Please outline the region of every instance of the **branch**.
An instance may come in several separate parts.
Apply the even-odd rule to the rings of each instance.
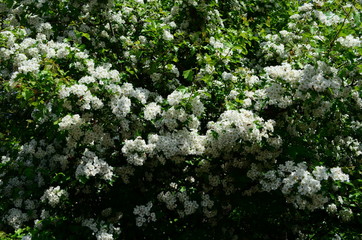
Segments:
[[[327,57],[328,57],[334,45],[334,44],[342,29],[345,24],[346,20],[348,19],[350,14],[351,14],[352,10],[352,7],[349,12],[348,12],[346,17],[345,17],[343,22],[342,23],[342,24],[337,32],[333,38],[330,44],[330,46],[327,53]]]

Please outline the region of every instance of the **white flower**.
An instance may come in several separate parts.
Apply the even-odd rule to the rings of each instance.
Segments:
[[[174,91],[169,95],[168,95],[167,99],[168,103],[172,106],[174,106],[180,103],[182,99],[189,97],[189,94],[185,94],[179,91],[176,90]]]
[[[254,75],[246,77],[245,81],[248,86],[251,87],[252,87],[260,81],[259,77]]]
[[[23,61],[18,65],[20,65],[18,71],[25,74],[30,72],[31,73],[35,73],[39,72],[40,65],[38,60],[34,58],[31,58],[33,59]]]
[[[236,77],[232,74],[231,73],[223,72],[222,75],[222,79],[225,81],[231,80],[232,82],[236,82],[237,78],[238,77]]]
[[[176,208],[177,206],[176,201],[176,196],[170,192],[168,190],[165,194],[164,192],[159,193],[157,197],[159,201],[166,203],[166,207],[170,210],[172,210]]]
[[[102,231],[99,231],[96,235],[97,240],[112,240],[114,239],[112,234]]]
[[[202,116],[200,115],[204,112],[205,108],[204,105],[201,101],[199,96],[198,96],[194,98],[193,98],[191,102],[193,114],[196,116]]]
[[[21,240],[31,240],[32,239],[31,235],[27,235],[23,236]]]
[[[332,213],[336,213],[337,211],[337,206],[333,203],[328,205],[326,211],[327,209],[327,212],[331,214]]]
[[[313,178],[309,172],[305,172],[305,173],[302,179],[298,188],[299,193],[303,195],[310,195],[314,194],[320,190],[321,188],[321,186],[320,181],[317,180]]]
[[[103,160],[99,158],[98,157],[94,152],[90,151],[87,149],[85,149],[81,161],[76,170],[76,178],[80,178],[80,176],[90,177],[93,176],[99,175],[101,179],[107,180],[111,180],[114,174],[113,171],[113,167]]]
[[[224,44],[216,40],[215,39],[214,37],[210,37],[210,44],[215,48],[223,48],[224,46]]]
[[[1,163],[4,164],[10,161],[11,160],[10,157],[6,156],[2,156],[1,159]]]
[[[72,116],[68,115],[62,118],[61,122],[58,125],[60,130],[68,130],[72,129],[76,127],[78,127],[83,123],[83,119],[78,115],[80,114],[76,114]]]
[[[299,6],[298,11],[303,12],[307,12],[312,10],[313,8],[313,4],[311,3],[307,3],[303,4],[300,8]]]
[[[84,76],[86,77],[82,77],[79,81],[79,83],[83,83],[87,84],[95,82],[97,80],[92,76]]]
[[[4,220],[6,220],[9,225],[16,229],[20,228],[23,222],[24,222],[29,219],[28,218],[27,214],[22,212],[22,211],[16,208],[13,208],[8,211],[8,213],[4,216]]]
[[[341,37],[337,39],[337,43],[338,42],[342,45],[346,47],[361,47],[361,44],[362,42],[360,38],[355,38],[351,35],[349,35],[345,37]]]
[[[113,98],[111,101],[111,106],[113,115],[114,114],[119,118],[124,118],[131,110],[131,100],[127,97],[123,96],[120,98]]]
[[[156,220],[156,216],[154,212],[151,212],[151,209],[153,205],[152,202],[148,202],[147,205],[143,205],[137,206],[135,207],[133,212],[136,216],[137,214],[136,221],[136,225],[139,227],[141,227],[144,223],[152,221],[155,222]]]
[[[190,215],[194,213],[197,210],[199,206],[197,202],[195,201],[190,201],[186,200],[185,202],[184,200],[184,212],[186,215]]]
[[[185,129],[177,131],[170,133],[166,133],[163,135],[149,135],[149,143],[154,145],[153,152],[150,154],[155,154],[158,152],[162,152],[166,159],[170,159],[174,161],[182,160],[182,158],[177,159],[175,156],[200,155],[204,152],[205,148],[205,136],[200,136],[196,130],[190,131]]]
[[[327,180],[329,176],[327,172],[327,169],[323,166],[318,166],[312,171],[314,172],[312,172],[314,176],[315,176],[317,180]]]
[[[160,80],[162,76],[162,74],[158,73],[152,73],[151,76],[150,76],[153,82],[156,82]]]
[[[163,39],[167,41],[170,41],[174,39],[174,37],[168,30],[164,30],[163,35]]]
[[[330,175],[334,181],[339,181],[337,180],[344,182],[349,182],[349,175],[343,173],[340,167],[330,168],[331,173]]]
[[[68,195],[68,193],[64,190],[59,188],[61,187],[59,186],[55,187],[51,187],[45,191],[45,192],[41,198],[42,201],[45,202],[47,201],[52,207],[54,207],[58,204],[59,204],[61,198],[63,197],[67,197]]]
[[[342,219],[343,221],[347,222],[351,220],[353,216],[353,213],[351,209],[349,208],[345,209],[343,209],[339,211],[339,215]]]
[[[125,140],[125,144],[122,148],[122,153],[127,157],[127,161],[131,164],[138,166],[144,165],[143,164],[146,159],[148,153],[152,152],[154,145],[152,144],[147,145],[145,141],[142,138],[138,137],[134,140]]]
[[[157,115],[161,113],[161,106],[158,105],[154,102],[152,102],[145,106],[144,111],[144,118],[147,120],[151,120],[155,119]]]

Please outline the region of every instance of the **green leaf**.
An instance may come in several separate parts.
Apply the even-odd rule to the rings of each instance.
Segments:
[[[90,35],[87,33],[82,33],[82,37],[84,37],[88,40],[90,40]]]
[[[25,89],[22,93],[22,95],[26,101],[27,100],[30,99],[33,95],[34,94],[33,91],[29,89]]]
[[[191,81],[192,81],[194,74],[193,70],[192,69],[188,69],[190,70],[183,71],[183,76],[186,80]]]
[[[218,139],[219,135],[216,131],[212,130],[211,131],[212,136],[216,139]]]

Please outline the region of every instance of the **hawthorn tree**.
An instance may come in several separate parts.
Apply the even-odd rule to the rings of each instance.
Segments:
[[[323,0],[302,1],[230,0],[118,0],[98,1],[68,0],[4,1],[0,2],[1,31],[0,36],[0,227],[2,239],[278,239],[361,239],[362,161],[361,18],[361,1]]]

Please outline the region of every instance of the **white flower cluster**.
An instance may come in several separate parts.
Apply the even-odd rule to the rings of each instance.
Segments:
[[[56,186],[58,187],[51,187],[45,191],[43,196],[41,197],[41,201],[46,202],[48,202],[52,207],[56,207],[60,202],[61,199],[66,198],[68,197],[68,193],[64,189],[60,189],[60,186]]]
[[[189,197],[186,192],[172,192],[168,191],[166,192],[162,192],[157,195],[159,201],[165,203],[167,208],[170,210],[177,210],[179,216],[183,218],[184,217],[188,215],[190,215],[196,212],[200,205],[195,201],[190,200]],[[201,205],[203,208],[204,212],[206,216],[210,217],[214,216],[215,212],[210,210],[213,206],[214,202],[210,200],[208,195],[207,194],[202,197]],[[182,210],[179,208],[177,202],[179,201],[183,208]]]
[[[76,49],[67,43],[61,42],[47,41],[47,43],[40,43],[38,46],[39,49],[41,53],[46,55],[49,58],[64,58],[69,55],[70,51],[74,51]]]
[[[339,92],[341,84],[341,79],[337,75],[337,69],[334,68],[327,65],[325,62],[319,61],[317,69],[310,65],[306,65],[303,70],[303,75],[300,80],[299,89],[302,91],[309,89],[319,92],[322,92],[329,88],[336,94]],[[330,75],[333,77],[326,77]]]
[[[310,196],[316,193],[321,189],[321,185],[319,181],[314,178],[311,173],[306,170],[306,165],[302,164],[300,164],[296,167],[295,167],[293,171],[282,180],[283,184],[282,191],[285,194],[289,194],[296,183],[300,184],[299,185],[297,189],[298,191],[301,195]]]
[[[174,106],[163,112],[161,114],[162,118],[163,119],[157,122],[159,123],[156,123],[156,126],[160,128],[163,126],[166,126],[169,131],[175,130],[179,125],[179,122],[183,123],[187,121],[189,117],[193,117],[189,115],[188,115],[184,109],[183,108],[177,109]]]
[[[171,133],[167,132],[163,135],[157,135],[153,134],[148,137],[149,143],[154,147],[153,151],[152,156],[158,153],[163,153],[166,159],[175,159],[174,156],[200,155],[204,152],[205,148],[205,136],[199,135],[196,130],[190,131],[185,129],[177,131]]]
[[[298,11],[301,12],[307,12],[312,10],[313,8],[313,4],[311,3],[304,3],[302,6],[298,7]]]
[[[100,176],[100,178],[108,181],[112,179],[113,175],[113,167],[109,165],[108,164],[107,162],[99,158],[98,157],[95,153],[87,149],[86,148],[84,152],[75,174],[76,178],[81,178],[79,177],[84,176],[88,178],[91,177],[98,175]]]
[[[177,197],[181,203],[182,203],[184,208],[183,210],[179,210],[177,211],[180,216],[180,217],[184,217],[188,215],[190,215],[196,212],[196,211],[199,207],[199,204],[195,201],[189,199],[189,197],[186,192],[178,192],[177,195]]]
[[[147,104],[144,109],[144,118],[147,120],[152,120],[156,118],[156,116],[160,114],[161,112],[161,106],[154,102],[150,102],[152,103]]]
[[[214,46],[213,47],[218,49],[219,47],[219,49],[224,47],[224,44],[221,42],[217,40],[213,37],[210,37],[210,45]]]
[[[190,94],[188,93],[184,93],[180,91],[176,90],[172,92],[172,93],[168,95],[167,99],[168,103],[172,106],[178,105],[183,99],[186,99],[190,97]]]
[[[28,216],[25,212],[24,214],[20,209],[15,208],[11,208],[3,218],[7,223],[15,229],[17,229],[21,227],[23,223],[24,222],[28,220]]]
[[[126,117],[127,114],[131,112],[131,101],[128,97],[124,96],[120,97],[122,98],[115,98],[117,97],[112,98],[111,105],[113,115],[114,113],[118,118],[122,118]]]
[[[326,210],[329,214],[333,214],[337,212],[337,208],[336,204],[332,203],[327,206]]]
[[[291,65],[287,63],[277,66],[273,66],[264,68],[266,74],[267,82],[269,83],[268,87],[264,90],[263,94],[257,97],[263,103],[267,97],[267,104],[272,105],[276,105],[281,108],[285,108],[293,104],[293,101],[300,99],[304,100],[310,98],[311,94],[305,94],[305,92],[310,90],[318,92],[323,92],[328,89],[332,89],[334,95],[338,96],[340,93],[341,80],[337,75],[337,69],[328,66],[326,63],[319,61],[317,69],[310,65],[306,65],[303,70],[296,70],[292,69]],[[321,115],[317,112],[324,112],[328,108],[329,102],[326,102],[323,108],[316,112],[316,115]]]
[[[222,75],[222,79],[225,81],[230,81],[235,82],[237,81],[237,77],[232,74],[233,73],[223,72]]]
[[[324,204],[328,202],[328,198],[324,197],[321,193],[322,184],[321,181],[325,181],[330,178],[334,181],[340,181],[345,182],[349,181],[349,176],[341,171],[341,168],[337,167],[329,169],[323,166],[317,166],[312,172],[308,172],[306,163],[299,163],[296,165],[291,161],[287,161],[284,165],[279,165],[278,170],[271,170],[263,174],[262,178],[260,182],[263,191],[271,191],[280,188],[283,194],[287,196],[287,200],[293,203],[297,207],[301,209],[306,209],[312,210],[320,208],[324,208]],[[248,172],[248,176],[254,179],[259,175],[258,170],[256,170],[255,166]],[[306,197],[311,199],[312,203],[305,199]]]
[[[82,84],[75,84],[69,87],[62,86],[62,88],[59,93],[60,100],[61,99],[67,98],[72,94],[77,95],[78,99],[77,103],[81,108],[83,110],[85,109],[90,110],[91,108],[91,103],[93,108],[93,109],[97,110],[103,107],[103,102],[97,97],[92,95],[87,86]]]
[[[282,79],[292,85],[296,85],[299,82],[302,75],[302,70],[297,70],[293,69],[291,65],[288,63],[284,63],[281,65],[265,67],[264,70],[265,71],[268,78],[273,79],[278,79],[278,78]]]
[[[113,240],[114,238],[114,234],[118,234],[120,232],[119,228],[114,227],[112,224],[104,224],[106,223],[102,220],[98,225],[96,221],[95,221],[96,220],[91,218],[89,219],[83,219],[81,225],[87,227],[92,231],[95,236],[97,240]]]
[[[103,231],[99,231],[96,235],[97,240],[113,240],[114,238],[113,239],[113,234],[108,233]]]
[[[335,181],[348,182],[349,182],[349,175],[342,172],[341,168],[339,167],[334,167],[336,168],[331,168],[330,171],[331,172],[329,176]]]
[[[164,30],[163,35],[163,39],[167,41],[170,41],[174,39],[174,37],[168,30]]]
[[[353,211],[349,208],[345,208],[347,209],[343,209],[339,211],[339,217],[345,222],[347,222],[351,220],[353,216]]]
[[[24,73],[25,74],[31,72],[29,73],[34,73],[36,74],[39,70],[40,65],[39,64],[38,60],[35,58],[31,58],[33,59],[23,61],[18,63],[19,64],[19,68],[18,69],[20,73]]]
[[[255,143],[260,142],[263,138],[267,139],[269,136],[269,132],[273,132],[273,121],[268,119],[267,125],[262,118],[257,116],[253,112],[243,109],[238,110],[228,110],[221,114],[220,119],[216,122],[209,122],[208,127],[209,129],[206,134],[208,146],[206,152],[214,157],[218,157],[222,153],[224,154],[236,151],[240,151],[240,144],[247,142]]]
[[[126,140],[124,145],[122,148],[122,152],[127,158],[128,163],[136,166],[140,166],[143,165],[146,159],[148,154],[152,152],[155,146],[152,143],[148,144],[140,137],[138,137],[134,140]]]
[[[343,21],[339,16],[332,13],[324,14],[323,12],[319,11],[314,11],[314,13],[319,20],[324,24],[327,26],[331,26],[336,25]]]
[[[72,116],[70,115],[68,115],[62,118],[58,125],[60,130],[70,130],[76,128],[80,128],[80,127],[84,121],[83,120],[80,116],[79,114],[76,114]]]
[[[203,194],[202,196],[202,200],[200,205],[203,207],[203,212],[206,217],[211,218],[215,216],[216,216],[217,212],[216,210],[212,210],[212,208],[214,205],[214,201],[211,200],[209,195],[207,194]]]
[[[151,209],[153,205],[152,202],[148,202],[147,205],[143,205],[137,206],[134,208],[133,213],[137,216],[136,219],[136,225],[139,227],[143,226],[146,222],[151,222],[151,221],[155,222],[156,220],[156,214],[153,212],[151,212]]]
[[[177,200],[176,195],[169,191],[165,192],[163,192],[159,193],[157,197],[160,202],[164,202],[169,210],[174,210],[177,206]]]
[[[343,172],[344,167],[355,165],[362,154],[362,147],[359,135],[361,125],[360,116],[354,113],[361,109],[362,103],[358,69],[350,69],[342,64],[346,58],[353,67],[360,58],[361,37],[345,34],[352,23],[355,9],[350,4],[351,14],[342,18],[344,10],[322,8],[323,4],[330,5],[331,1],[300,1],[299,13],[290,17],[286,29],[268,30],[258,36],[245,25],[245,30],[223,29],[223,14],[204,1],[170,1],[170,12],[163,5],[163,1],[142,0],[113,2],[92,0],[81,6],[79,1],[61,1],[67,10],[77,9],[80,14],[74,20],[67,16],[63,20],[67,26],[59,32],[57,27],[47,22],[47,11],[44,15],[28,14],[35,6],[43,7],[49,4],[44,0],[35,1],[24,0],[15,2],[16,9],[9,9],[0,3],[3,25],[10,31],[0,31],[0,78],[12,88],[21,101],[26,89],[34,90],[35,97],[31,98],[26,110],[31,110],[33,119],[23,129],[27,133],[11,142],[28,142],[21,145],[13,144],[8,152],[7,142],[1,147],[1,162],[5,171],[0,174],[0,194],[10,199],[8,208],[2,216],[5,223],[17,229],[31,220],[71,213],[76,222],[91,229],[96,240],[112,240],[118,232],[107,223],[118,223],[119,217],[112,206],[104,206],[117,202],[105,200],[128,191],[144,192],[146,205],[134,206],[130,200],[119,207],[133,210],[134,215],[125,214],[126,218],[135,218],[138,227],[155,222],[159,213],[176,213],[182,218],[201,216],[205,223],[217,224],[237,206],[225,196],[242,192],[252,198],[254,193],[264,191],[272,197],[281,193],[291,205],[300,210],[326,209],[330,216],[346,221],[352,220],[355,208],[347,204],[348,193],[341,193],[339,186],[355,178]],[[74,198],[66,192],[81,192],[95,198],[88,206],[102,205],[101,219],[87,219],[72,208],[62,202],[63,198]],[[200,34],[188,32],[195,22],[185,12],[191,8],[198,12],[205,21],[203,28],[211,30]],[[309,144],[313,161],[301,164],[298,149],[294,156],[293,144],[302,141]],[[276,1],[263,1],[263,9],[258,4],[250,8],[257,13],[274,14],[274,9],[285,8]],[[252,21],[241,1],[230,1],[234,11],[245,12],[237,21]],[[64,175],[79,180],[48,184],[49,176],[61,171]],[[343,23],[340,35],[329,44],[332,29],[326,30],[322,28]],[[255,54],[242,51],[256,49],[249,44],[269,32],[264,38]],[[331,53],[340,51],[341,56],[330,56],[319,49],[320,43],[333,48]],[[194,81],[185,83],[185,69],[196,71]],[[101,179],[102,185],[92,186],[88,178]],[[246,173],[245,184],[241,184],[236,173]],[[28,197],[28,186],[38,186],[38,190]],[[41,201],[53,207],[51,213],[42,208]],[[105,19],[105,25],[93,24],[99,16]],[[232,24],[235,16],[229,15],[226,24]],[[17,22],[25,12],[27,21]],[[155,192],[159,203],[153,207]],[[334,203],[330,195],[340,195]],[[46,135],[46,140],[38,141],[37,137]],[[330,166],[338,159],[340,167]],[[220,1],[212,1],[216,9]],[[13,122],[11,117],[6,119],[6,124]],[[172,174],[164,170],[172,166]],[[14,171],[24,173],[13,177]],[[70,204],[80,200],[68,199]],[[344,49],[349,55],[344,55],[340,49]],[[100,12],[95,18],[92,11]],[[225,201],[220,205],[219,197]],[[45,94],[38,94],[39,88]],[[30,134],[33,140],[26,140]],[[243,187],[254,185],[247,190]],[[255,16],[255,24],[260,16]]]
[[[342,45],[349,48],[354,47],[360,47],[362,46],[362,42],[361,38],[357,37],[358,38],[353,37],[355,36],[349,35],[345,37],[340,37],[337,39],[337,43],[338,42]]]
[[[261,44],[262,51],[265,53],[267,58],[271,58],[275,56],[279,59],[283,59],[287,58],[288,55],[285,49],[285,47],[283,43],[276,44],[276,43],[271,41],[267,41],[262,43]]]
[[[199,117],[204,113],[205,109],[203,102],[202,104],[201,97],[199,96],[194,97],[191,101],[192,109],[193,114],[197,117]]]
[[[126,83],[121,86],[112,83],[107,85],[104,87],[112,93],[111,100],[109,104],[112,110],[112,113],[116,115],[120,119],[125,118],[131,111],[132,102],[130,98],[134,98],[138,100],[142,104],[146,104],[149,97],[150,93],[147,89],[142,88],[138,88],[134,89],[132,84]],[[157,105],[151,104],[145,108],[146,113],[144,114],[149,118],[153,118],[151,117],[158,115],[157,111],[159,111]],[[152,110],[156,111],[156,113],[151,113]]]

